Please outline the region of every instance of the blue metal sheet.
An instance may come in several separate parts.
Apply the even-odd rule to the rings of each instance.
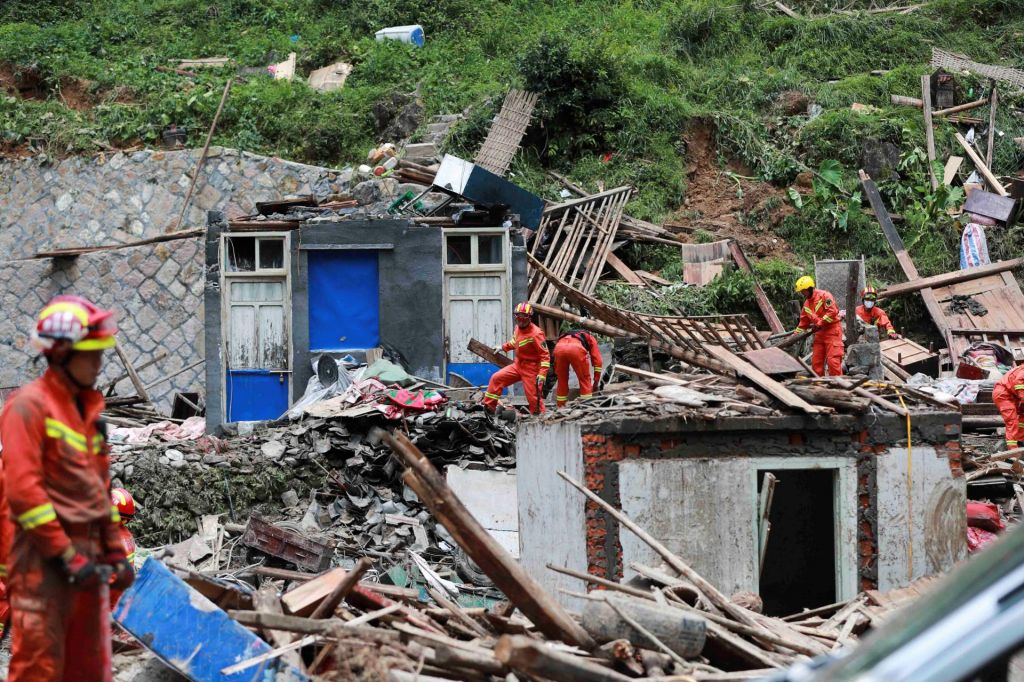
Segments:
[[[279,418],[288,408],[288,375],[283,373],[260,369],[246,369],[244,370],[230,370],[226,377],[225,405],[228,422],[270,420]]]
[[[465,378],[477,386],[485,386],[489,383],[490,378],[499,368],[491,363],[450,363],[446,366],[449,374],[453,372],[458,374]]]
[[[232,619],[223,611],[173,574],[158,560],[150,558],[144,563],[133,584],[122,596],[113,611],[113,618],[166,664],[194,682],[266,682],[300,682],[308,680],[302,673],[279,658],[266,661],[230,675],[222,675],[221,669],[271,651],[272,647]]]
[[[354,250],[309,250],[308,256],[309,351],[315,352],[376,348],[380,342],[380,329],[378,255],[376,251]]]

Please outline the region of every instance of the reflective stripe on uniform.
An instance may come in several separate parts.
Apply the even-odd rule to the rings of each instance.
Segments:
[[[21,514],[16,517],[17,522],[26,530],[31,530],[46,523],[52,522],[57,520],[56,513],[52,503],[44,503]]]
[[[1024,390],[1024,384],[1016,384],[1013,386],[1013,390]]]
[[[7,576],[7,569],[6,565],[0,564],[0,578],[6,578]]]
[[[599,373],[603,371],[602,370],[603,368],[599,366],[595,367],[594,366],[593,370],[595,373]]]
[[[126,556],[126,560],[130,563],[134,562],[135,553],[133,552]]]
[[[592,398],[593,393],[589,393],[585,394],[580,394],[580,399],[584,400]]]
[[[545,368],[549,368],[550,366],[550,362],[545,361],[540,363],[540,367]]]
[[[827,323],[832,323],[833,321],[831,317],[826,315],[822,317],[822,320]]]
[[[103,435],[98,434],[93,437],[92,442],[92,446],[94,454],[99,454],[105,441]]]
[[[52,418],[45,418],[46,435],[49,437],[62,440],[71,447],[81,452],[87,452],[86,441],[85,435],[77,432],[66,425]]]
[[[111,521],[115,523],[121,523],[121,517],[118,509],[116,505],[112,505],[111,510]]]
[[[814,312],[815,311],[810,308],[811,307],[805,306],[803,307],[803,311],[809,314],[813,314]]]
[[[485,392],[485,397],[488,398],[495,399],[499,399],[501,395]]]
[[[824,303],[824,301],[822,300],[818,300],[816,304],[814,310],[816,313],[821,308]]]
[[[528,338],[522,340],[518,342],[518,346],[521,347],[526,345],[534,341],[533,337],[526,337]]]

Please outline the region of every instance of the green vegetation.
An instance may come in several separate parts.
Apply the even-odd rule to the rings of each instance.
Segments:
[[[801,207],[778,228],[806,268],[814,257],[868,257],[870,278],[883,282],[901,279],[873,217],[864,214],[855,193],[865,142],[892,143],[902,154],[896,178],[880,183],[890,210],[904,216],[905,241],[924,275],[954,266],[958,231],[944,211],[957,197],[931,193],[920,154],[925,138],[919,109],[890,106],[890,94],[917,95],[933,45],[968,54],[979,61],[1024,67],[1024,0],[934,0],[911,14],[831,11],[871,6],[868,1],[794,0],[788,4],[805,17],[795,20],[746,0],[581,0],[572,3],[538,0],[126,0],[8,0],[0,6],[0,67],[40,81],[35,100],[0,95],[0,149],[34,148],[56,156],[140,143],[156,144],[171,123],[188,130],[190,145],[200,145],[231,69],[198,69],[194,79],[163,70],[176,58],[230,56],[237,66],[263,67],[296,51],[300,74],[342,58],[356,67],[343,90],[317,94],[300,79],[288,83],[250,75],[232,89],[214,143],[331,166],[358,163],[381,137],[373,106],[397,93],[419,93],[428,116],[469,110],[450,142],[453,151],[468,154],[478,146],[505,91],[514,85],[541,93],[537,118],[512,169],[513,180],[552,199],[560,188],[543,171],[556,169],[589,188],[634,184],[639,190],[628,210],[639,218],[657,220],[679,207],[686,193],[684,130],[696,123],[713,126],[719,154],[744,162],[758,177],[785,187],[810,168],[820,173],[811,192],[802,189]],[[1024,163],[1024,151],[1011,140],[1024,134],[1024,123],[1010,108],[1024,106],[1006,91],[999,115],[994,171],[1011,174]],[[740,274],[708,288],[699,302],[679,300],[683,309],[710,310],[753,299]],[[424,49],[372,40],[375,29],[407,23],[423,24],[428,38]],[[936,136],[938,158],[960,153],[948,124],[939,123]],[[989,237],[996,255],[1020,249],[1021,233]],[[806,95],[816,111],[786,109],[786,96],[795,92]],[[88,103],[70,109],[61,98],[77,84]],[[669,263],[631,262],[676,278],[680,269]],[[962,78],[963,91],[983,96],[989,86],[979,79]],[[876,108],[866,113],[849,109],[854,102]],[[790,294],[778,289],[780,307]]]

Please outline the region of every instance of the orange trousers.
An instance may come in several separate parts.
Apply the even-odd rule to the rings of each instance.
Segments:
[[[1007,449],[1020,448],[1020,442],[1024,437],[1024,417],[1018,410],[1018,402],[1012,392],[1002,384],[997,383],[992,390],[993,401],[998,410],[1005,424],[1005,438],[1007,442]]]
[[[818,333],[814,335],[812,350],[812,368],[818,376],[825,376],[826,365],[829,376],[841,376],[844,353],[844,343],[841,335],[825,337]]]
[[[47,682],[61,680],[68,682],[109,682],[111,678],[111,643],[101,635],[100,618],[110,619],[109,595],[97,589],[74,590],[54,562],[45,558],[32,547],[30,538],[19,530],[14,543],[9,590],[11,609],[12,650],[8,678],[9,682]],[[95,561],[98,554],[98,542],[71,538],[78,551]]]
[[[556,397],[556,407],[561,407],[565,405],[568,399],[569,387],[569,367],[575,372],[580,386],[580,399],[588,399],[592,397],[593,391],[593,372],[590,366],[589,354],[579,341],[572,337],[564,337],[557,342],[554,351],[554,368],[557,376]]]
[[[536,383],[540,368],[539,365],[534,366],[517,363],[502,368],[491,376],[482,404],[489,410],[494,411],[505,388],[521,381],[531,414],[545,413],[543,397],[539,394]]]

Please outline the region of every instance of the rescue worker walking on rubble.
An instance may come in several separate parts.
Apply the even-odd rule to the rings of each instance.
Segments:
[[[103,396],[94,387],[102,365],[102,352],[114,346],[116,329],[113,313],[77,296],[57,296],[41,311],[32,335],[32,346],[44,355],[49,365],[42,376],[17,391],[6,403],[0,421],[7,498],[15,533],[9,559],[12,647],[8,680],[109,680],[111,675],[110,610],[107,582],[113,574],[112,587],[123,590],[135,580],[124,550],[117,509],[110,503],[109,452],[100,415],[104,407]]]
[[[798,334],[810,330],[814,331],[812,358],[812,369],[818,376],[825,376],[826,368],[830,376],[842,376],[842,363],[844,354],[843,331],[841,321],[842,317],[832,294],[824,289],[816,289],[814,279],[805,275],[796,280],[795,291],[804,295],[804,301],[798,325],[793,334]]]
[[[594,390],[600,380],[603,362],[597,340],[588,332],[580,330],[565,333],[560,336],[554,348],[554,367],[557,379],[556,392],[556,408],[563,407],[568,400],[569,388],[569,371],[571,366],[577,377],[579,384],[579,397],[582,401],[591,398]]]
[[[515,351],[513,364],[506,366],[491,376],[482,404],[492,412],[496,411],[501,394],[505,388],[521,381],[531,415],[545,412],[543,400],[543,388],[550,365],[550,356],[547,350],[545,333],[532,321],[533,307],[529,302],[521,302],[515,308],[514,314],[516,327],[513,338],[493,350],[497,352]]]
[[[992,392],[993,401],[999,412],[1005,424],[1006,449],[1013,449],[1021,447],[1021,442],[1024,438],[1024,365],[1018,365],[1003,376],[995,385]]]
[[[894,328],[887,314],[877,306],[877,289],[869,286],[860,292],[861,305],[856,308],[856,313],[859,319],[868,325],[873,325],[878,328],[879,338],[897,339],[901,338]]]

